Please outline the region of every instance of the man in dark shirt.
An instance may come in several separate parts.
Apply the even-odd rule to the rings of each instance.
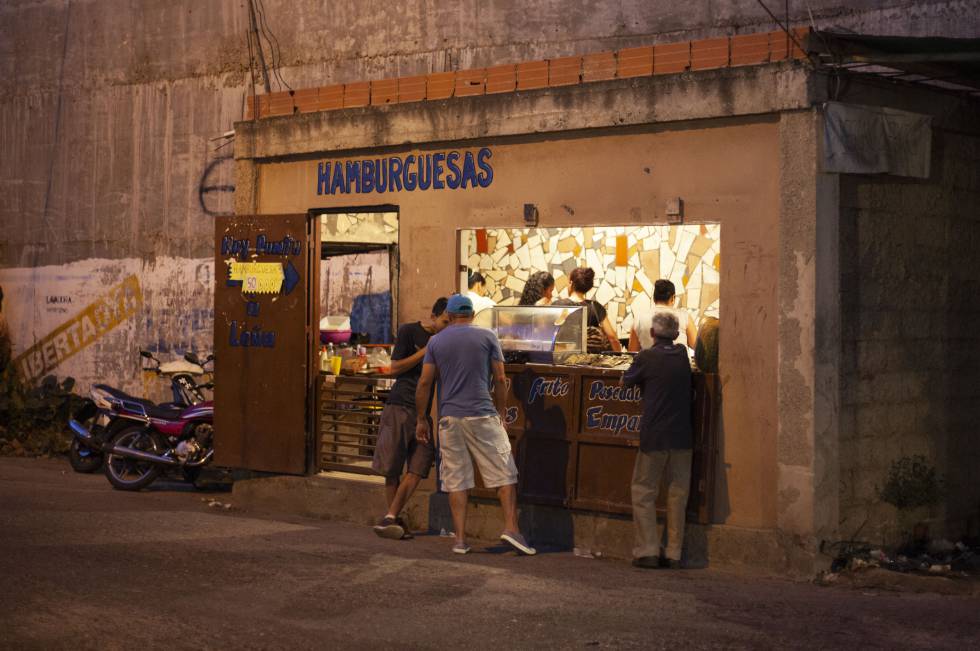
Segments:
[[[678,319],[670,313],[662,312],[654,315],[651,330],[655,345],[639,353],[622,380],[626,387],[641,385],[643,394],[643,412],[641,420],[640,447],[635,463],[631,489],[636,540],[633,565],[644,568],[679,567],[684,535],[686,505],[689,493],[693,445],[691,414],[692,389],[689,357],[685,346],[673,343],[678,333]],[[667,472],[667,542],[664,551],[664,562],[660,561],[661,535],[656,513],[656,503],[663,474]]]
[[[443,297],[434,303],[428,324],[416,322],[399,326],[392,354],[391,374],[398,376],[382,411],[372,466],[374,470],[385,477],[385,489],[388,512],[373,529],[378,535],[387,538],[398,539],[411,537],[399,513],[422,479],[427,477],[434,458],[432,443],[424,444],[415,440],[416,412],[415,405],[416,391],[429,338],[448,325],[447,299]],[[407,461],[407,472],[402,476]]]

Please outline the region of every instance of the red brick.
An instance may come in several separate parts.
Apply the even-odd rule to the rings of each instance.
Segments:
[[[370,105],[370,82],[365,81],[345,84],[344,89],[343,104],[343,108],[364,107]]]
[[[489,94],[509,92],[513,92],[516,88],[517,76],[516,67],[515,63],[491,67],[486,69],[486,93]]]
[[[245,119],[250,120],[255,119],[256,115],[260,118],[268,116],[268,97],[265,95],[250,95],[247,99],[246,104]]]
[[[453,93],[455,84],[455,72],[445,72],[443,73],[435,73],[427,75],[426,98],[430,100],[445,99],[451,97]]]
[[[778,31],[769,33],[770,38],[771,60],[773,61],[782,60],[787,58],[787,48],[790,52],[789,57],[797,59],[808,58],[804,49],[800,49],[784,31]],[[795,28],[790,30],[794,38],[805,48],[810,37],[810,28]]]
[[[548,84],[548,61],[532,61],[517,64],[517,90],[528,90],[546,87]]]
[[[749,65],[769,62],[769,33],[756,33],[736,36],[732,37],[731,50],[731,65]]]
[[[268,94],[269,108],[269,116],[286,115],[291,115],[294,111],[294,104],[291,94],[287,91]]]
[[[690,65],[690,42],[681,42],[654,46],[654,74],[665,74],[678,73],[687,70]]]
[[[612,52],[603,52],[586,55],[583,59],[583,64],[582,81],[589,82],[613,79],[616,75],[617,63],[615,54]]]
[[[778,61],[786,59],[788,55],[788,50],[790,45],[789,38],[785,32],[780,30],[775,32],[769,32],[770,61]]]
[[[334,110],[343,108],[344,104],[344,84],[337,84],[318,88],[317,101],[317,110]]]
[[[729,66],[729,38],[714,38],[694,41],[691,42],[691,70],[699,70],[724,67]]]
[[[631,48],[620,50],[617,54],[617,77],[622,78],[627,78],[652,75],[654,70],[654,48],[650,46],[645,47]]]
[[[397,102],[398,96],[398,79],[388,79],[386,80],[376,80],[370,82],[371,94],[371,105],[383,105]]]
[[[548,82],[549,86],[561,86],[577,84],[581,82],[582,56],[572,56],[553,59],[549,61],[549,77]]]
[[[795,37],[797,42],[804,48],[807,48],[811,30],[809,27],[798,27],[790,30]],[[808,58],[804,49],[802,49],[794,44],[792,50],[791,58],[798,59]]]
[[[293,100],[296,112],[312,112],[317,110],[317,104],[318,88],[306,88],[293,91]]]
[[[411,102],[424,100],[426,95],[426,76],[412,76],[398,79],[398,102]]]
[[[483,95],[485,92],[486,70],[482,68],[467,70],[457,71],[455,77],[455,89],[454,93],[456,97]]]

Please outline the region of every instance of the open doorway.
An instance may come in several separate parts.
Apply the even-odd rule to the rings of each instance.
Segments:
[[[319,317],[321,356],[319,362],[317,437],[317,465],[319,469],[372,474],[371,463],[381,412],[391,381],[382,373],[362,367],[359,361],[372,358],[362,349],[357,355],[357,349],[364,346],[373,353],[386,352],[393,342],[397,316],[398,272],[398,213],[394,206],[320,212]]]

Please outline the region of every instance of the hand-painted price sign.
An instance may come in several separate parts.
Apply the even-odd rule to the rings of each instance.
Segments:
[[[242,281],[242,293],[279,293],[285,276],[281,262],[240,262],[230,261],[229,279],[233,281]]]

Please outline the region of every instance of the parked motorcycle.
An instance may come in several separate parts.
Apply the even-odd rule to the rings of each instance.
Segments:
[[[114,401],[121,400],[156,407],[182,409],[206,401],[202,390],[213,387],[213,383],[199,384],[196,378],[205,375],[207,364],[213,362],[213,354],[202,361],[193,353],[186,353],[183,360],[162,363],[148,351],[140,351],[140,356],[153,362],[156,366],[146,367],[142,370],[155,372],[159,376],[170,377],[173,402],[157,405],[151,401],[135,397],[105,384],[94,385],[90,391],[90,396],[76,412],[69,424],[74,434],[69,450],[69,462],[76,472],[89,473],[97,471],[103,465],[105,445],[124,427],[131,425],[129,420],[119,418],[113,407]]]
[[[120,399],[112,404],[118,418],[129,423],[114,434],[104,448],[106,455],[104,471],[111,484],[117,489],[135,491],[150,485],[164,471],[170,469],[181,471],[185,479],[195,482],[202,467],[210,461],[213,455],[213,402],[207,401],[185,408],[166,407]]]

